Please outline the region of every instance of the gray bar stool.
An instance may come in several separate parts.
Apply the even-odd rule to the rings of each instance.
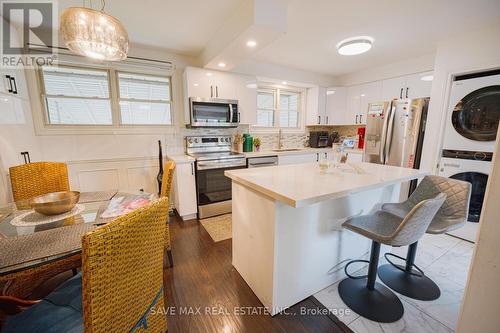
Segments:
[[[443,193],[447,194],[447,198],[439,210],[429,226],[426,232],[432,234],[441,234],[461,227],[467,222],[468,210],[472,185],[468,182],[437,176],[426,176],[407,200],[401,203],[387,203],[382,206],[382,210],[401,217],[407,214],[418,202],[435,196],[439,193]],[[404,258],[388,252],[385,256],[390,264],[381,266],[378,273],[380,279],[389,287],[393,290],[401,294],[414,299],[423,300],[433,300],[440,297],[440,289],[415,263],[418,241],[408,247],[407,257]],[[398,265],[392,262],[388,257],[394,257],[405,261],[405,265]]]
[[[343,227],[360,234],[372,240],[370,260],[355,260],[348,263],[345,268],[345,272],[348,277],[340,282],[338,288],[339,294],[346,305],[361,316],[377,322],[395,322],[403,316],[404,308],[398,297],[389,289],[376,281],[381,243],[392,246],[404,246],[414,243],[424,234],[432,220],[446,198],[446,194],[441,193],[432,199],[423,200],[412,208],[404,218],[384,211],[378,211],[373,214],[355,217],[343,223]],[[364,276],[352,276],[347,271],[348,266],[355,262],[369,262],[368,275]]]

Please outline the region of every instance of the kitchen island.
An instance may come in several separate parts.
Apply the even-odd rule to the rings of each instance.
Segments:
[[[425,171],[367,163],[350,163],[322,172],[317,163],[300,164],[225,171],[225,175],[232,179],[232,261],[233,265],[267,309],[273,315],[327,287],[344,277],[343,268],[347,261],[367,256],[370,248],[370,240],[341,228],[341,224],[350,216],[369,213],[378,208],[380,203],[400,201],[400,184],[425,176]]]

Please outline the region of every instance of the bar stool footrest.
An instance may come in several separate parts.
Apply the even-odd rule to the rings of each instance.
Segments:
[[[354,276],[350,274],[349,274],[347,270],[348,268],[351,264],[361,262],[369,264],[370,262],[367,260],[351,260],[350,262],[345,265],[344,270],[345,273],[348,278],[355,279],[365,279],[369,276],[367,275]]]
[[[387,257],[393,257],[406,261],[406,258],[396,255],[392,253],[385,253],[384,256],[387,261],[391,265],[395,268],[405,273],[416,276],[421,277],[425,276],[425,274],[416,264],[412,264],[412,268],[415,268],[418,272],[419,273],[414,273],[412,269],[412,271],[407,271],[406,268],[396,264]]]

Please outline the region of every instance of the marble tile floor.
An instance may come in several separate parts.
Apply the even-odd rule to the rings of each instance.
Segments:
[[[467,277],[468,270],[472,257],[474,244],[448,235],[430,235],[426,234],[419,243],[416,259],[416,264],[432,279],[437,283],[441,290],[441,297],[433,301],[419,301],[397,294],[400,298],[405,309],[404,317],[395,323],[377,323],[360,316],[349,310],[340,298],[338,291],[338,282],[322,290],[314,295],[318,300],[356,333],[373,332],[403,332],[426,333],[455,332]],[[406,257],[407,246],[399,248],[392,248],[391,252]],[[366,267],[359,270],[356,274],[364,274]],[[381,258],[380,265],[385,264],[385,259]]]

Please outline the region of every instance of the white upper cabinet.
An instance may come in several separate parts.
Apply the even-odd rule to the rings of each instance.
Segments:
[[[406,77],[397,77],[395,78],[387,79],[382,81],[382,100],[386,101],[390,101],[394,99],[398,99],[403,98],[403,94],[406,86]]]
[[[347,120],[347,87],[331,87],[327,89],[326,96],[327,99],[326,104],[326,114],[328,117],[328,125],[341,125],[346,124]]]
[[[234,100],[238,100],[238,111],[240,114],[240,123],[252,125],[256,124],[256,107],[257,102],[256,77],[204,69],[191,67],[186,67],[184,74],[185,121],[189,124],[189,98],[191,97],[211,99],[210,98]]]
[[[431,93],[433,73],[431,72],[426,72],[424,73],[419,73],[407,76],[406,79],[406,88],[404,98],[411,98],[411,99],[415,98],[430,97]]]
[[[238,110],[240,117],[240,123],[252,125],[257,124],[257,90],[256,77],[252,76],[240,75],[235,75],[234,78],[236,91],[236,95],[238,100]]]
[[[323,87],[316,86],[307,89],[306,106],[306,125],[310,126],[313,125],[327,125],[330,120],[327,114],[326,109],[326,96],[327,88]]]
[[[388,101],[395,99],[430,97],[432,84],[432,80],[425,80],[432,77],[432,72],[425,72],[384,80],[382,83],[382,96],[383,100]]]
[[[358,124],[359,115],[361,107],[361,93],[360,84],[355,86],[351,86],[347,88],[347,105],[348,107],[346,115],[345,124],[346,125]]]

